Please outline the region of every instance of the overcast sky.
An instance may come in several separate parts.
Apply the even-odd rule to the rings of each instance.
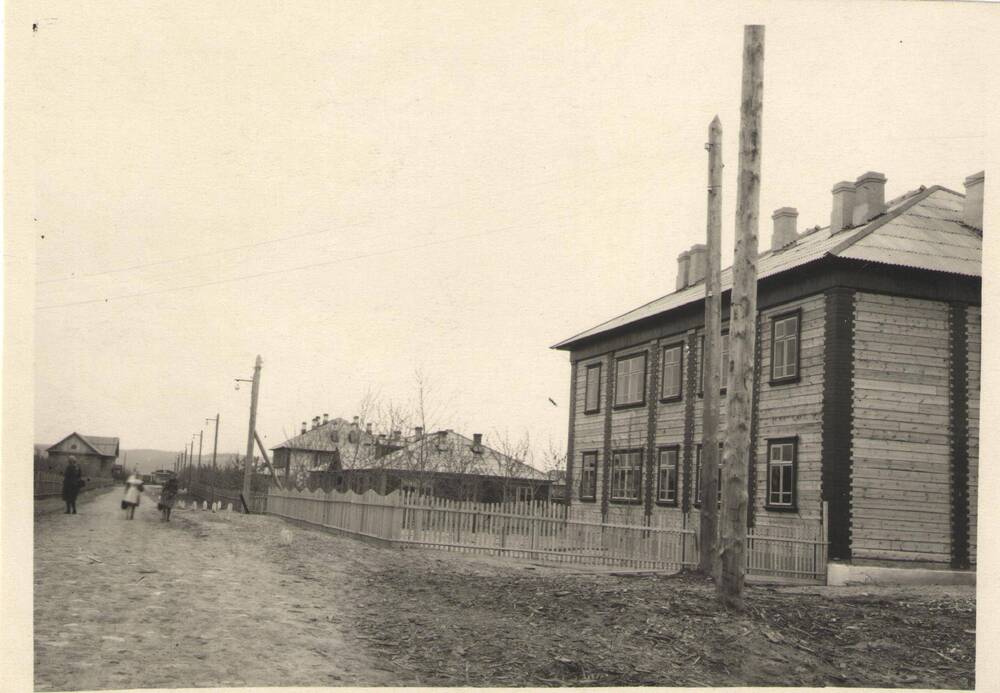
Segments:
[[[766,20],[761,245],[769,241],[773,209],[798,207],[800,229],[829,222],[831,186],[871,169],[887,174],[887,198],[926,184],[961,190],[964,177],[985,167],[984,75],[997,68],[988,57],[997,38],[1000,7],[919,3],[843,3],[751,16],[734,5],[647,3],[366,3],[49,3],[32,41],[36,119],[35,441],[52,443],[72,431],[121,437],[123,447],[180,450],[207,418],[221,412],[220,450],[245,448],[250,388],[233,389],[233,377],[250,378],[255,354],[264,357],[258,428],[270,445],[316,414],[351,417],[368,389],[399,403],[415,397],[415,372],[422,370],[442,419],[434,423],[466,433],[529,432],[537,446],[566,446],[569,357],[549,345],[674,289],[677,254],[704,238],[707,124],[718,113],[724,129],[723,263],[732,259],[742,26],[748,18]]]

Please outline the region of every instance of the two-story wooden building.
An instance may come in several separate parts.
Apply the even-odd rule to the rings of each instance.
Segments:
[[[750,525],[785,526],[819,522],[824,500],[828,505],[827,533],[831,558],[966,567],[975,564],[981,333],[981,258],[984,173],[966,178],[964,195],[940,186],[923,187],[885,202],[885,176],[871,172],[834,186],[830,225],[797,232],[795,209],[777,209],[770,244],[762,238],[758,267],[758,306],[751,450],[748,463]],[[642,513],[673,516],[679,527],[697,517],[702,407],[701,350],[704,320],[705,247],[697,246],[679,256],[676,291],[554,345],[569,352],[572,366],[567,473],[570,503],[591,508],[597,519]],[[729,269],[722,271],[723,333],[727,330],[732,275]],[[724,395],[720,431],[726,431]]]

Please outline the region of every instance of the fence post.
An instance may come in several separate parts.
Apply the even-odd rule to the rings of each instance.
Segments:
[[[828,584],[828,524],[828,501],[822,501],[821,528],[820,539],[823,543],[820,546],[820,553],[821,565],[819,567],[822,571],[821,578],[824,585]]]

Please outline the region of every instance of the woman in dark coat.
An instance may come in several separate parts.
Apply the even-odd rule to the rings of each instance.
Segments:
[[[178,492],[178,482],[176,477],[171,477],[165,483],[162,489],[159,502],[158,507],[161,512],[161,521],[169,521],[170,517],[171,511],[174,506]]]
[[[66,504],[66,509],[65,514],[76,514],[76,499],[81,488],[85,483],[81,476],[81,469],[77,466],[75,457],[70,457],[64,473],[62,492],[62,497]]]

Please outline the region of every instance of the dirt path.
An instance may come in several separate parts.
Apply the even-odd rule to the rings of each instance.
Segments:
[[[35,683],[37,690],[61,690],[144,687],[311,685],[381,685],[400,681],[399,674],[390,678],[350,635],[348,612],[361,587],[351,561],[353,554],[369,547],[334,537],[339,552],[325,552],[323,580],[318,580],[300,565],[275,559],[287,553],[280,533],[286,526],[273,518],[177,509],[170,524],[159,522],[154,492],[142,502],[133,521],[125,521],[118,507],[119,493],[101,494],[79,505],[77,516],[59,514],[40,517],[35,524]]]
[[[438,552],[391,549],[288,524],[274,517],[178,510],[172,523],[160,524],[153,499],[146,498],[134,522],[123,521],[115,492],[80,505],[80,514],[43,516],[35,525],[35,584],[36,686],[39,690],[137,687],[393,685],[554,686],[717,685],[972,688],[975,663],[975,588],[747,588],[748,613],[736,616],[719,610],[712,586],[698,576],[618,576],[589,571]]]

